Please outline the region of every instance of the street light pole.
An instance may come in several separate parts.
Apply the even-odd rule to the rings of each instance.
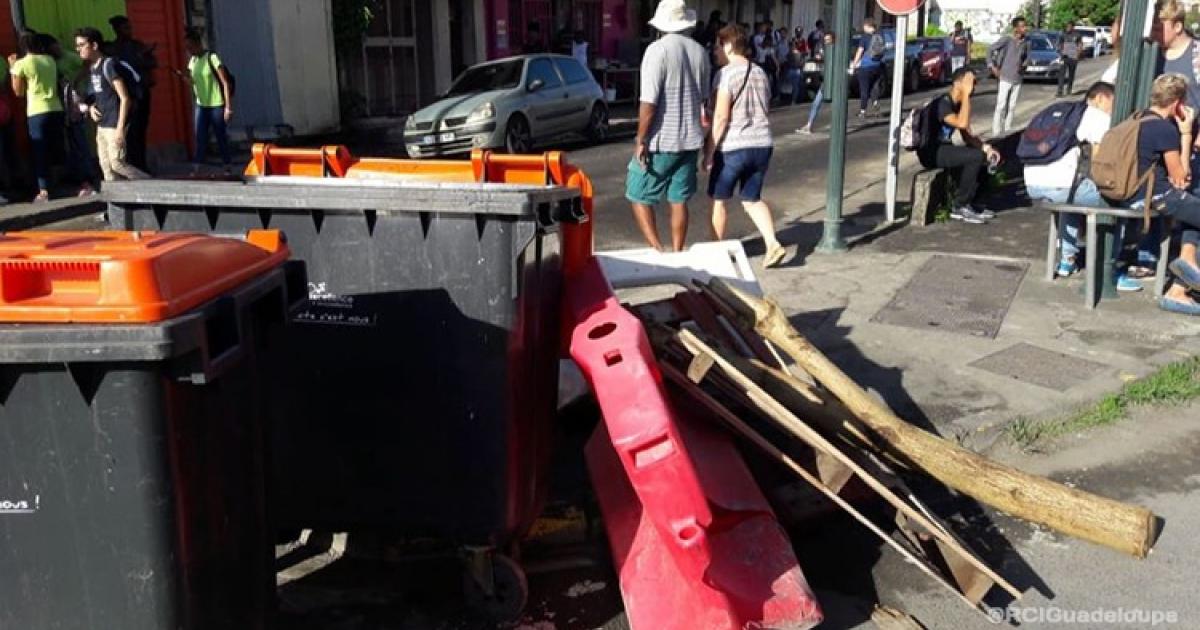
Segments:
[[[827,51],[826,58],[829,93],[831,97],[831,113],[830,148],[827,174],[826,215],[822,240],[817,249],[822,252],[832,253],[846,251],[846,245],[841,235],[845,166],[845,152],[847,125],[848,75],[852,10],[852,0],[836,0],[834,27],[835,38],[832,51]]]

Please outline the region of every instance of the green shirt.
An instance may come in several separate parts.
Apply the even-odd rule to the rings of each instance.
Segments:
[[[188,64],[188,69],[192,78],[193,88],[196,104],[202,107],[223,107],[225,103],[222,85],[214,69],[219,68],[223,65],[218,56],[211,52],[206,52],[198,56],[191,57]]]
[[[9,70],[12,75],[24,78],[26,86],[27,116],[33,116],[53,112],[63,111],[63,106],[57,91],[57,78],[58,72],[55,60],[47,55],[31,55],[20,58]]]

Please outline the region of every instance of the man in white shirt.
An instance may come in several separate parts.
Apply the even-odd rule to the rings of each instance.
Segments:
[[[1074,204],[1088,206],[1106,206],[1094,183],[1085,177],[1080,180],[1071,198],[1072,184],[1075,180],[1082,150],[1078,146],[1069,150],[1057,161],[1043,165],[1028,165],[1024,167],[1024,179],[1029,198],[1033,200],[1044,200],[1054,203],[1067,203],[1069,199]],[[1087,108],[1076,131],[1076,137],[1079,143],[1097,146],[1111,125],[1111,114],[1115,92],[1113,85],[1099,81],[1089,89],[1086,96]],[[1056,275],[1068,276],[1079,270],[1077,258],[1082,220],[1080,215],[1067,213],[1062,217],[1063,227],[1061,231],[1061,256]]]

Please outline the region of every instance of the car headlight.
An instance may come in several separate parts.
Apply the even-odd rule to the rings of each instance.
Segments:
[[[405,127],[405,131],[412,131],[416,130],[417,126],[417,121],[415,116],[409,115],[406,120]]]
[[[1058,65],[1062,64],[1062,59],[1060,58],[1056,58],[1049,64],[1052,65]]]
[[[487,102],[477,107],[471,112],[467,118],[466,123],[471,124],[490,120],[496,118],[496,111],[493,103]]]

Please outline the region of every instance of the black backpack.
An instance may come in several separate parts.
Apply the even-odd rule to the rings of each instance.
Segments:
[[[115,63],[115,69],[117,74],[124,82],[130,95],[134,101],[135,105],[144,99],[146,91],[143,79],[131,65],[121,59],[110,57],[105,61]]]
[[[236,96],[236,79],[234,75],[227,64],[223,62],[221,67],[225,69],[227,81],[229,85],[230,97]],[[220,82],[219,74],[216,67],[213,63],[212,58],[212,52],[206,52],[205,57],[211,71],[216,79]]]
[[[1021,135],[1016,152],[1017,157],[1026,165],[1044,165],[1053,163],[1078,144],[1077,133],[1082,118],[1087,108],[1086,101],[1069,101],[1051,104],[1033,117]]]

